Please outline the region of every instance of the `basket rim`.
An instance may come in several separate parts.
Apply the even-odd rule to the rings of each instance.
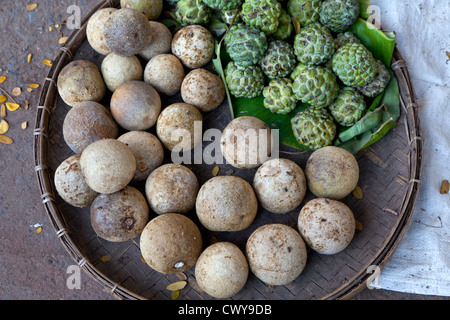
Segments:
[[[46,166],[47,150],[49,139],[47,132],[52,109],[57,92],[56,80],[61,69],[72,60],[75,52],[84,41],[86,37],[86,27],[88,19],[99,9],[119,6],[120,0],[107,0],[95,6],[86,16],[81,23],[81,28],[77,31],[73,32],[57,56],[42,85],[36,113],[33,146],[36,176],[44,207],[57,236],[66,250],[81,269],[118,299],[133,300],[146,300],[146,298],[131,291],[120,284],[114,282],[98,269],[84,256],[80,247],[72,238],[55,200],[55,191],[48,167]],[[401,217],[392,230],[383,249],[374,256],[364,269],[343,285],[320,299],[349,299],[356,295],[366,288],[372,280],[371,274],[366,272],[368,266],[375,265],[382,270],[390,260],[401,241],[411,220],[416,204],[419,192],[422,175],[423,163],[423,141],[416,97],[407,65],[396,44],[391,67],[399,83],[400,95],[400,104],[406,116],[405,128],[411,150],[408,156],[410,182],[400,212],[395,213]]]

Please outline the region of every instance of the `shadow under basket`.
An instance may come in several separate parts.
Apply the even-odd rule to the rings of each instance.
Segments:
[[[363,192],[363,199],[356,199],[352,194],[341,200],[353,210],[356,220],[362,224],[361,230],[357,230],[351,244],[343,251],[334,255],[321,255],[309,249],[306,267],[300,276],[290,284],[282,286],[267,286],[250,272],[246,285],[239,293],[229,299],[271,300],[336,299],[349,299],[364,289],[372,282],[372,271],[377,267],[381,269],[387,264],[404,235],[414,210],[420,187],[423,162],[423,143],[414,88],[405,62],[397,47],[393,59],[392,68],[399,83],[401,114],[397,127],[378,142],[356,155],[360,170],[360,186]],[[55,170],[61,162],[74,154],[66,144],[62,132],[64,117],[70,108],[59,97],[56,85],[57,77],[64,66],[74,59],[87,59],[100,66],[103,57],[92,49],[86,39],[86,27],[89,17],[99,9],[118,5],[120,1],[107,1],[96,6],[85,18],[80,29],[73,33],[59,53],[42,85],[34,132],[34,153],[36,173],[43,204],[58,238],[79,267],[119,299],[171,299],[171,292],[166,289],[166,285],[179,280],[177,275],[165,275],[151,269],[142,259],[139,244],[139,237],[129,241],[118,243],[109,242],[96,235],[90,223],[90,208],[75,208],[64,202],[56,192],[53,182]],[[296,229],[299,208],[285,215],[276,215],[259,208],[257,216],[252,225],[243,231],[214,233],[202,228],[194,211],[187,214],[201,229],[204,248],[215,241],[231,241],[244,251],[246,241],[251,233],[260,226],[270,223],[283,223]],[[226,100],[220,107],[204,116],[203,129],[214,128],[223,129],[232,118]],[[180,293],[179,299],[213,299],[202,291],[195,282],[194,267],[185,272],[188,284]],[[281,146],[280,157],[291,159],[304,168],[311,151],[302,152]],[[251,184],[256,170],[239,170],[228,165],[220,165],[219,175],[232,175],[241,177]],[[212,171],[215,165],[187,165],[196,175],[201,185],[213,176]],[[182,100],[180,95],[170,98],[162,97],[163,106]],[[314,197],[308,190],[302,205]],[[101,103],[109,106],[109,95]],[[143,192],[143,184],[135,186]],[[157,215],[151,212],[150,219]]]

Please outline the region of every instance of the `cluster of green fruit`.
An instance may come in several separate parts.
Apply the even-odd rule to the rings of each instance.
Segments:
[[[365,115],[367,108],[364,97],[375,97],[384,91],[391,78],[388,68],[369,51],[349,29],[359,17],[360,9],[358,0],[231,0],[227,1],[209,0],[181,0],[177,2],[176,17],[181,24],[207,24],[213,13],[218,13],[222,20],[231,25],[223,40],[226,50],[232,61],[225,68],[226,83],[231,94],[238,98],[253,98],[264,94],[264,107],[277,114],[288,114],[296,109],[298,102],[307,103],[310,107],[300,112],[292,118],[292,127],[294,135],[299,143],[312,149],[318,149],[332,144],[336,136],[337,125],[348,127],[353,125]],[[300,30],[294,29],[293,20],[297,20]]]

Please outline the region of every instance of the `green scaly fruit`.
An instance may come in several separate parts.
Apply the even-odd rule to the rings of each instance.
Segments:
[[[216,12],[217,16],[218,17],[225,23],[229,25],[234,24],[236,24],[242,21],[241,16],[240,8],[236,8],[238,9],[224,10],[219,10]]]
[[[336,135],[336,125],[334,122],[332,117],[326,108],[309,107],[309,108],[296,114],[291,120],[291,124],[294,136],[299,143],[313,150],[332,145]]]
[[[264,74],[261,69],[260,66],[256,65],[249,66],[244,69],[239,67],[233,62],[229,62],[225,70],[225,77],[230,93],[234,96],[238,98],[253,98],[259,96],[262,92],[264,88]]]
[[[366,111],[367,107],[362,94],[355,89],[351,87],[344,87],[340,92],[338,96],[334,102],[330,106],[329,104],[329,109],[335,121],[339,124],[343,126],[352,126],[363,117]]]
[[[235,9],[241,6],[244,0],[203,0],[203,2],[211,8],[213,9],[220,10],[230,10]]]
[[[298,61],[304,64],[315,65],[320,65],[330,60],[335,52],[335,47],[334,40],[329,30],[318,23],[313,23],[304,28],[303,27],[295,37],[294,48]]]
[[[358,86],[357,89],[364,95],[368,97],[374,97],[379,95],[385,90],[389,83],[391,79],[391,75],[389,71],[383,62],[377,59],[376,64],[377,67],[374,78],[371,82],[364,86]]]
[[[291,80],[294,81],[295,81],[296,77],[301,73],[303,69],[307,67],[308,66],[301,63],[298,63],[292,72],[290,76]]]
[[[358,18],[360,11],[359,3],[358,0],[325,0],[322,4],[319,11],[320,17],[320,22],[325,26],[335,33],[339,33],[343,32],[347,30],[355,23]]]
[[[242,23],[239,23],[232,26],[224,38],[224,44],[227,52],[232,60],[240,67],[244,68],[258,63],[264,54],[268,47],[266,35],[263,32],[256,28],[248,26]]]
[[[337,50],[345,45],[345,44],[350,43],[356,43],[361,44],[360,40],[350,31],[346,31],[348,32],[338,34],[335,39],[335,44],[336,50]]]
[[[306,66],[300,70],[295,78],[293,86],[293,90],[296,96],[296,98],[304,103],[307,103],[315,107],[326,107],[332,103],[339,93],[339,87],[336,76],[330,69],[318,66]]]
[[[347,43],[334,54],[332,61],[332,67],[334,72],[345,85],[350,87],[365,86],[373,80],[377,69],[376,62],[372,54],[364,45],[356,43]]]
[[[281,5],[278,1],[274,0],[245,0],[242,6],[242,15],[243,21],[248,25],[260,29],[268,35],[273,34],[277,30],[279,23],[279,17],[281,13]]]
[[[260,65],[263,71],[270,79],[281,78],[287,77],[292,72],[295,67],[296,63],[296,59],[292,45],[289,43],[281,40],[278,40],[270,42],[268,49],[260,61]]]
[[[279,40],[285,40],[289,38],[291,36],[294,29],[291,16],[283,9],[281,9],[281,12],[279,18],[279,24],[277,30],[271,35],[272,39]]]
[[[202,0],[179,0],[176,7],[175,13],[175,17],[178,22],[183,26],[192,25],[208,25],[211,19],[212,13],[211,8],[206,5]]]
[[[313,23],[319,22],[319,10],[323,1],[324,0],[289,0],[287,4],[287,8],[290,15],[298,20],[301,26],[305,27]]]
[[[296,99],[292,89],[292,80],[285,78],[278,78],[270,81],[269,85],[265,87],[263,91],[264,101],[264,107],[271,111],[273,113],[285,115],[293,111],[296,107],[297,99]]]

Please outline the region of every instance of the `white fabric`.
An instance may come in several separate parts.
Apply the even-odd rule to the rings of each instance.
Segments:
[[[382,289],[411,293],[446,296],[450,296],[450,194],[441,195],[439,191],[443,179],[450,180],[450,108],[449,104],[450,92],[450,59],[445,52],[450,52],[450,34],[449,30],[450,14],[450,0],[372,0],[370,4],[379,6],[381,11],[381,25],[384,30],[396,32],[398,46],[408,65],[420,107],[420,118],[425,144],[423,177],[418,202],[410,224],[404,237],[390,262],[381,272],[380,285]]]

